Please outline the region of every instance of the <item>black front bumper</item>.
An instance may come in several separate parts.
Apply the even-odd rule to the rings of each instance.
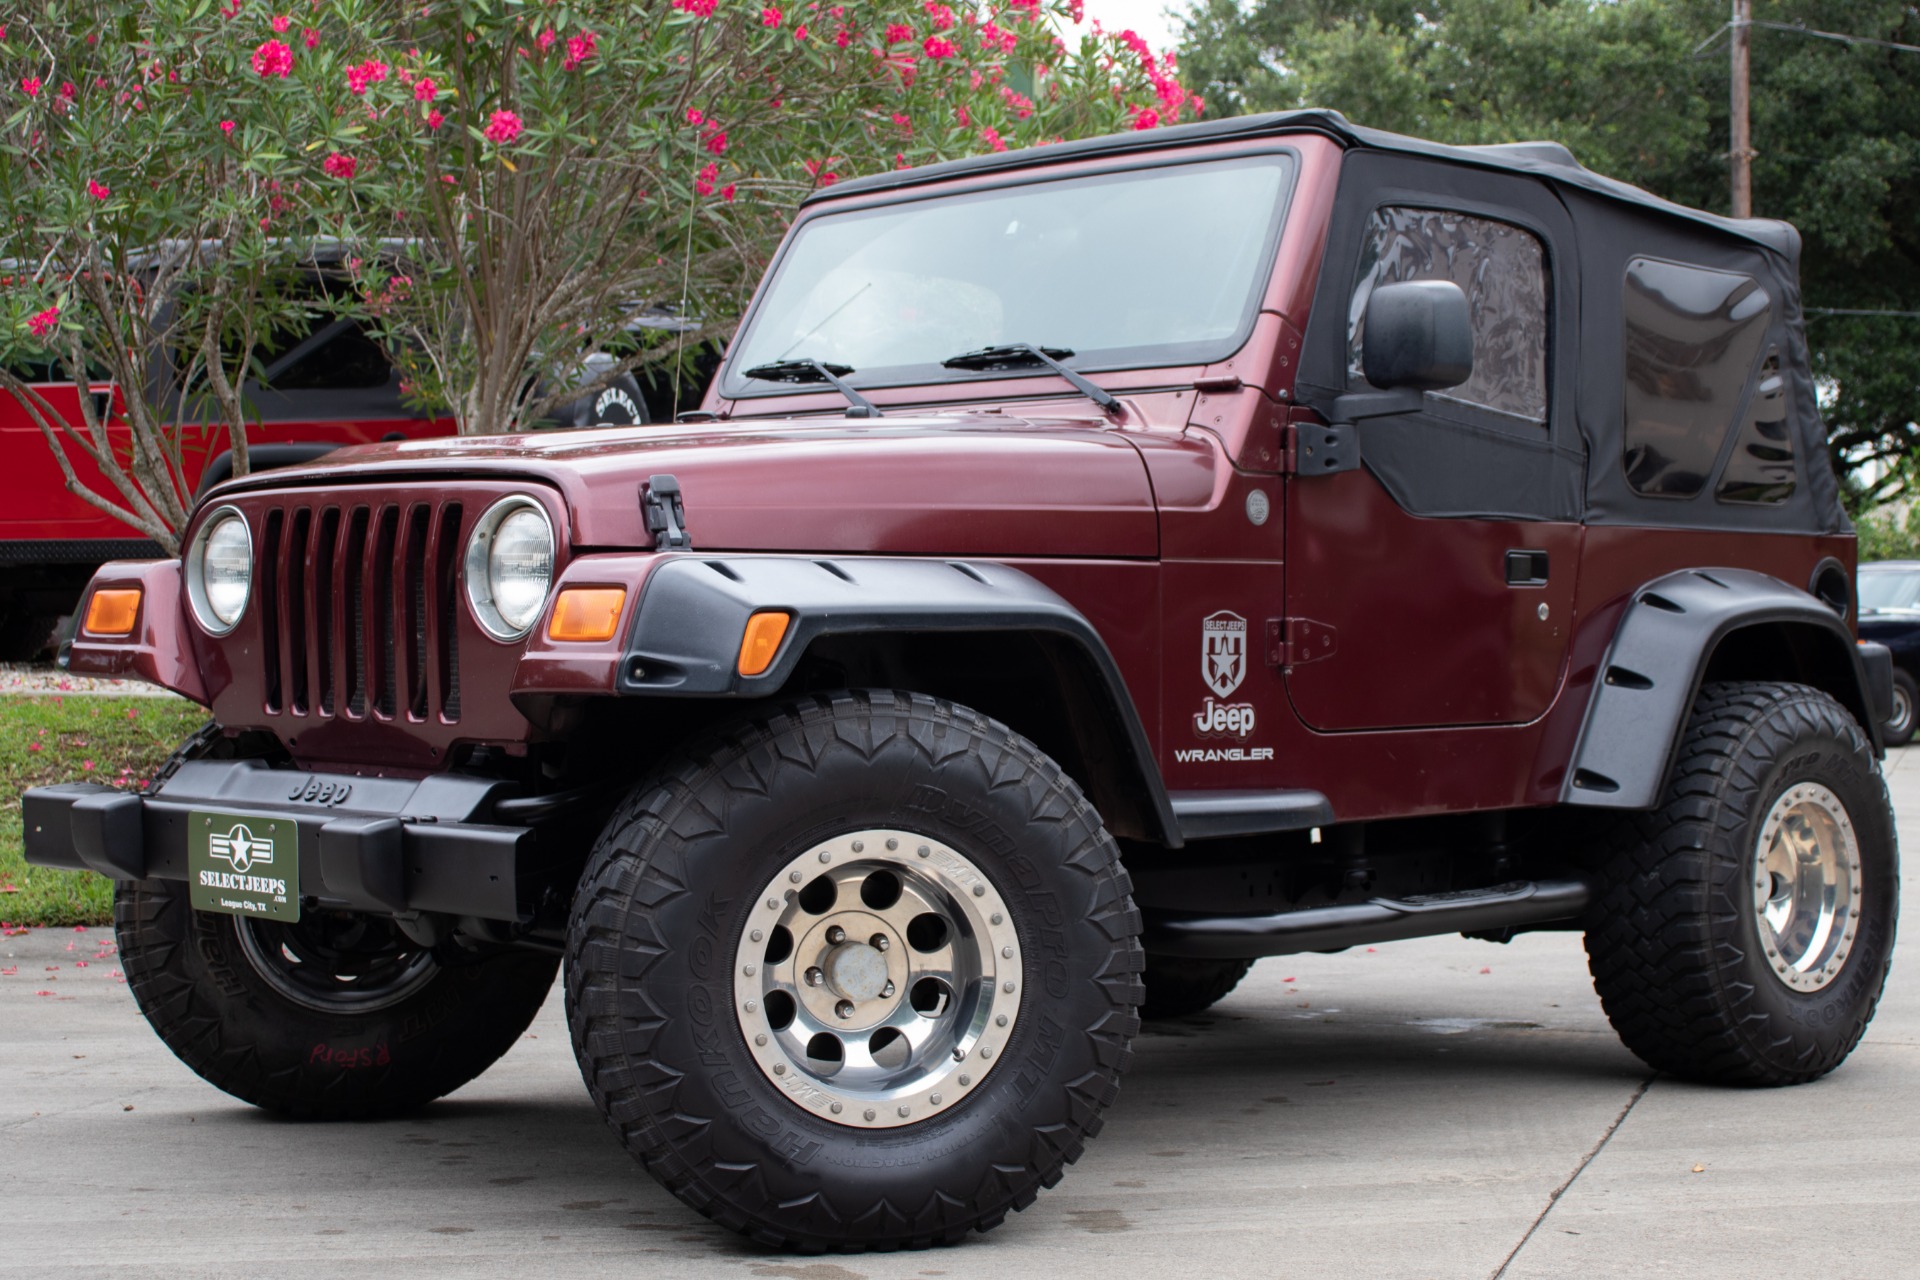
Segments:
[[[186,762],[158,790],[146,796],[86,782],[33,788],[24,794],[25,860],[38,866],[97,871],[113,879],[188,880],[188,817],[196,811],[259,815],[293,822],[298,827],[300,892],[306,909],[343,909],[389,914],[428,912],[514,922],[529,921],[549,880],[531,827],[481,822],[508,784],[449,774],[406,780],[271,769],[259,760]]]

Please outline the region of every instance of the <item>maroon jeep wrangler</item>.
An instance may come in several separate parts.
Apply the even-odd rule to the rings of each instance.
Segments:
[[[414,1107],[471,1081],[520,1037],[562,964],[573,1043],[590,1093],[629,1151],[688,1205],[767,1244],[811,1250],[929,1245],[992,1226],[1061,1176],[1113,1103],[1140,1019],[1188,1015],[1223,997],[1259,957],[1456,932],[1500,941],[1534,928],[1583,930],[1600,999],[1627,1045],[1653,1067],[1692,1079],[1778,1086],[1818,1078],[1848,1056],[1876,1006],[1894,943],[1897,851],[1876,736],[1891,699],[1889,655],[1853,633],[1854,542],[1825,455],[1798,299],[1793,229],[1690,212],[1584,170],[1557,146],[1441,147],[1309,111],[1156,130],[843,182],[805,204],[700,411],[678,428],[377,445],[221,486],[197,510],[180,561],[110,564],[93,579],[72,669],[150,679],[209,707],[213,718],[142,795],[79,783],[26,794],[28,857],[113,876],[124,965],[142,1011],[187,1065],[241,1100],[301,1116],[358,1118]]]

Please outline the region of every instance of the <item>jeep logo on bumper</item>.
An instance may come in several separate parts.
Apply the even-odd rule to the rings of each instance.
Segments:
[[[288,795],[289,801],[330,806],[337,806],[344,803],[351,793],[351,783],[326,781],[316,778],[311,778],[296,786]]]

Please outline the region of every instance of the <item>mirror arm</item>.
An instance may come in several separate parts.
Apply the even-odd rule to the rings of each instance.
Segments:
[[[1349,425],[1363,419],[1396,415],[1418,411],[1423,407],[1425,391],[1415,387],[1403,387],[1390,390],[1348,393],[1336,397],[1331,404],[1330,420],[1337,425]]]

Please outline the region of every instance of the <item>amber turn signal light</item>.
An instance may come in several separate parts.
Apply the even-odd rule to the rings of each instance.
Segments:
[[[139,588],[125,589],[104,589],[96,591],[89,602],[84,627],[86,634],[100,636],[129,636],[134,630],[142,594]]]
[[[765,672],[772,663],[791,621],[791,614],[778,611],[757,612],[750,617],[745,630],[738,660],[738,672],[744,676],[756,676]]]
[[[549,638],[556,641],[603,641],[613,638],[626,595],[625,588],[566,588],[557,596],[548,630]]]

